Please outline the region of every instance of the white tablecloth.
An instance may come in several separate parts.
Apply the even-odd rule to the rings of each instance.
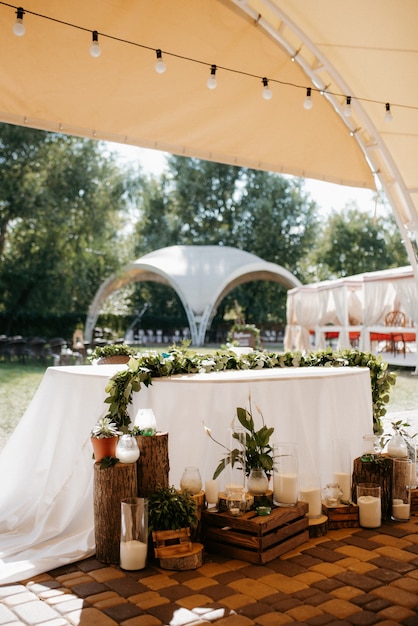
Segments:
[[[93,366],[49,367],[35,396],[0,456],[0,583],[19,581],[94,553],[93,474],[90,431],[96,420],[107,412],[105,387],[110,377],[124,366]],[[225,431],[231,424],[238,406],[248,407],[249,395],[258,429],[256,406],[260,408],[267,425],[275,428],[272,441],[297,441],[300,472],[317,472],[323,485],[332,480],[331,443],[333,438],[345,438],[353,459],[361,453],[362,434],[372,434],[372,402],[369,370],[361,368],[279,368],[266,370],[236,371],[178,376],[153,380],[153,385],[135,394],[130,410],[132,419],[139,408],[152,408],[157,418],[158,430],[169,432],[170,483],[178,487],[184,466],[199,466],[203,481],[211,476],[223,452],[204,432],[204,422],[219,441],[226,442]]]

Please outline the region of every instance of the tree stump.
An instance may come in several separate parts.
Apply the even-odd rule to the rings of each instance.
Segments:
[[[96,551],[96,558],[101,562],[108,564],[119,564],[120,558],[121,512],[121,500],[132,497],[137,497],[137,476],[136,463],[123,464],[119,463],[109,468],[101,469],[99,463],[94,463],[94,516]]]
[[[355,459],[353,463],[352,490],[352,500],[357,503],[356,488],[359,483],[375,483],[381,487],[382,520],[390,519],[392,510],[392,469],[393,463],[392,458],[384,454],[382,454],[369,461],[362,461],[361,457]]]
[[[169,471],[168,438],[168,433],[156,433],[155,435],[149,436],[136,436],[140,452],[140,456],[137,462],[137,471],[138,497],[147,497],[154,493],[158,488],[169,488]]]

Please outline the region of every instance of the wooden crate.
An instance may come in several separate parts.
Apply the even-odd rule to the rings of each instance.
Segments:
[[[256,511],[249,511],[238,517],[234,517],[227,513],[219,513],[204,511],[202,515],[202,535],[205,548],[210,552],[219,553],[256,564],[265,564],[309,540],[307,510],[308,504],[300,501],[295,507],[273,507],[271,514],[266,516],[257,516]]]
[[[411,513],[416,514],[418,513],[418,488],[415,488],[411,489]]]
[[[353,503],[346,505],[341,504],[341,505],[334,507],[328,507],[323,501],[322,506],[322,513],[328,517],[328,529],[333,530],[341,528],[355,528],[359,527],[359,520],[358,505]]]

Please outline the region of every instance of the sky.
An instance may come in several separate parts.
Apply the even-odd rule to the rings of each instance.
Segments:
[[[322,214],[326,215],[333,210],[340,211],[346,207],[346,205],[353,201],[357,204],[358,208],[367,212],[372,215],[375,213],[375,194],[372,190],[348,187],[311,179],[305,179],[305,189],[316,202],[318,205]],[[109,143],[109,148],[112,152],[116,153],[121,162],[140,162],[144,172],[157,175],[161,174],[165,168],[166,153],[160,151],[113,143]]]

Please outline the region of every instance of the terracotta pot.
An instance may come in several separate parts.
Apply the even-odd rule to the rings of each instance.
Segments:
[[[105,438],[91,438],[95,462],[99,462],[105,457],[116,457],[116,449],[118,441],[118,436],[113,437]]]

